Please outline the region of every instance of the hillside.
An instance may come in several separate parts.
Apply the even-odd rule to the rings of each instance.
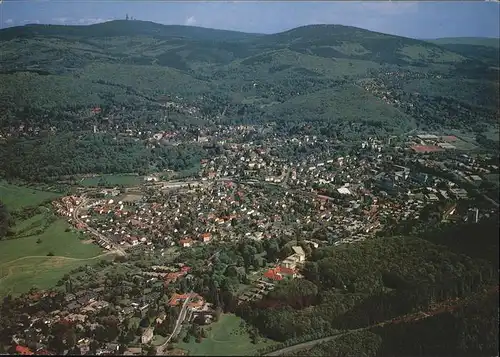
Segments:
[[[313,130],[328,135],[368,135],[403,132],[415,128],[460,129],[482,135],[498,124],[498,48],[465,44],[438,44],[339,25],[310,25],[271,35],[252,34],[185,26],[168,26],[142,21],[119,20],[88,26],[31,25],[0,30],[0,80],[4,85],[0,87],[0,131],[10,132],[22,125],[35,126],[44,131],[84,133],[96,126],[101,129],[119,133],[133,126],[141,131],[204,125],[240,123],[276,122],[286,130],[302,121],[314,123]],[[11,146],[30,147],[19,142],[6,141],[1,149],[9,152]],[[96,106],[103,108],[100,115],[93,115],[90,110]],[[167,111],[165,102],[175,103]],[[72,153],[73,160],[84,153]]]
[[[39,36],[47,36],[54,37],[61,36],[65,37],[69,36],[80,39],[89,38],[105,38],[125,36],[148,36],[159,39],[164,38],[181,38],[195,40],[208,40],[212,41],[237,40],[241,40],[260,36],[255,34],[190,26],[174,25],[163,25],[148,21],[143,21],[135,20],[131,21],[123,20],[115,20],[107,22],[84,26],[48,25],[31,24],[21,27],[13,27],[2,30],[0,40],[10,40],[20,38],[33,38]]]
[[[454,52],[458,53],[467,58],[489,65],[498,69],[498,60],[500,57],[500,39],[490,38],[444,38],[433,40],[428,40],[428,42],[435,44]],[[496,74],[498,77],[498,72]]]
[[[439,45],[450,45],[448,44],[463,45],[484,46],[491,47],[500,48],[500,39],[496,38],[472,37],[453,37],[449,38],[441,38],[429,40],[426,41]]]

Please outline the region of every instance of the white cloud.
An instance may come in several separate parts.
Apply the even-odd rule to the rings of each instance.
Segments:
[[[56,18],[53,18],[52,21],[60,24],[64,24],[68,23],[70,19],[66,17],[60,17]]]
[[[24,24],[40,24],[40,21],[38,20],[22,20],[21,23]]]
[[[78,24],[83,25],[89,25],[110,21],[110,19],[96,18],[82,18],[78,20]]]
[[[194,16],[191,16],[187,18],[185,22],[185,25],[190,26],[191,26],[195,25],[197,21],[196,20]]]
[[[10,25],[14,23],[13,19],[7,19],[6,21],[5,19],[5,24]]]

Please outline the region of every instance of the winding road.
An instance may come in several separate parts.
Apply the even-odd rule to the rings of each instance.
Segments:
[[[163,344],[157,347],[157,355],[162,355],[165,349],[172,338],[176,337],[179,333],[183,323],[186,317],[187,311],[187,306],[192,296],[193,291],[191,291],[188,297],[184,302],[182,306],[181,310],[177,319],[176,324],[173,331],[167,339]]]
[[[323,342],[330,341],[342,336],[357,332],[368,330],[377,327],[381,327],[385,325],[392,324],[404,323],[421,320],[434,316],[441,313],[455,310],[460,307],[470,299],[472,298],[470,296],[461,299],[461,301],[457,300],[447,300],[437,305],[425,312],[421,311],[414,313],[401,316],[372,325],[367,327],[341,332],[337,334],[314,340],[305,342],[284,348],[266,354],[263,356],[281,356],[305,350]],[[489,292],[498,291],[499,286],[494,286]]]

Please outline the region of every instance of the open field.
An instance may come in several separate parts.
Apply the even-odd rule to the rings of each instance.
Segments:
[[[58,257],[28,257],[4,264],[0,265],[0,297],[10,294],[15,296],[27,292],[32,288],[45,289],[54,287],[59,280],[67,273],[74,269],[86,264],[94,264],[98,262],[101,257],[97,257],[88,259],[81,259]],[[109,255],[101,258],[111,257]]]
[[[142,177],[135,175],[99,175],[99,176],[84,178],[80,183],[81,185],[86,186],[98,186],[99,183],[103,178],[107,185],[116,185],[133,186],[142,183]]]
[[[212,356],[251,355],[257,350],[275,342],[261,339],[258,344],[252,344],[248,334],[240,325],[242,319],[232,314],[225,314],[220,317],[219,321],[210,325],[211,330],[207,330],[207,338],[204,338],[200,343],[196,343],[193,338],[189,343],[180,342],[176,347],[188,351],[190,356]]]
[[[70,231],[66,232],[66,228],[70,226],[62,219],[51,224],[42,234],[23,238],[7,240],[0,242],[0,264],[4,264],[15,260],[21,258],[29,256],[46,256],[50,251],[55,256],[59,256],[72,258],[85,259],[91,258],[100,254],[101,249],[95,245],[91,244],[82,244],[76,233]],[[41,242],[37,243],[38,238]]]
[[[62,195],[52,192],[43,191],[25,187],[13,185],[8,183],[4,181],[0,181],[0,197],[2,202],[7,206],[8,210],[12,211],[26,206],[37,206],[45,200],[57,198]]]
[[[151,343],[155,346],[159,346],[164,344],[167,338],[159,335],[155,335]]]
[[[41,211],[33,216],[17,221],[13,229],[16,236],[11,239],[0,241],[0,296],[11,294],[15,295],[27,292],[30,288],[35,287],[43,289],[53,287],[64,274],[84,264],[91,264],[97,262],[103,250],[93,244],[83,244],[78,234],[68,229],[70,225],[62,219],[58,219],[54,222],[47,221],[47,214],[51,214],[49,208],[41,207]],[[10,211],[29,206],[35,207],[47,199],[53,199],[59,196],[58,194],[10,184],[0,180],[0,197]],[[42,228],[43,232],[36,234]],[[50,252],[54,256],[47,256]]]
[[[28,236],[32,234],[40,227],[44,224],[46,217],[45,215],[40,213],[26,219],[17,221],[13,229],[16,235]]]
[[[68,224],[62,220],[57,220],[48,227],[42,234],[21,238],[8,240],[0,242],[0,297],[8,294],[17,295],[28,291],[33,287],[44,289],[52,287],[68,272],[82,265],[97,263],[100,257],[104,257],[100,248],[93,244],[83,244],[76,233],[66,230]],[[50,251],[55,256],[46,256]],[[40,238],[41,242],[37,243]]]

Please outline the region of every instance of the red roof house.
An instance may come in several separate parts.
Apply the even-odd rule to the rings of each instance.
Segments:
[[[271,267],[265,274],[264,272],[264,277],[268,278],[269,279],[279,281],[283,279],[283,277],[278,273],[277,269],[272,269]]]
[[[202,242],[207,243],[211,240],[212,236],[211,233],[207,233],[209,232],[201,234],[201,238]]]
[[[263,276],[269,279],[278,281],[283,280],[284,277],[288,277],[295,278],[297,275],[297,271],[294,269],[283,267],[284,266],[280,266],[278,267],[269,269]]]
[[[27,347],[22,346],[18,345],[16,347],[16,353],[23,355],[33,355],[34,353]]]

